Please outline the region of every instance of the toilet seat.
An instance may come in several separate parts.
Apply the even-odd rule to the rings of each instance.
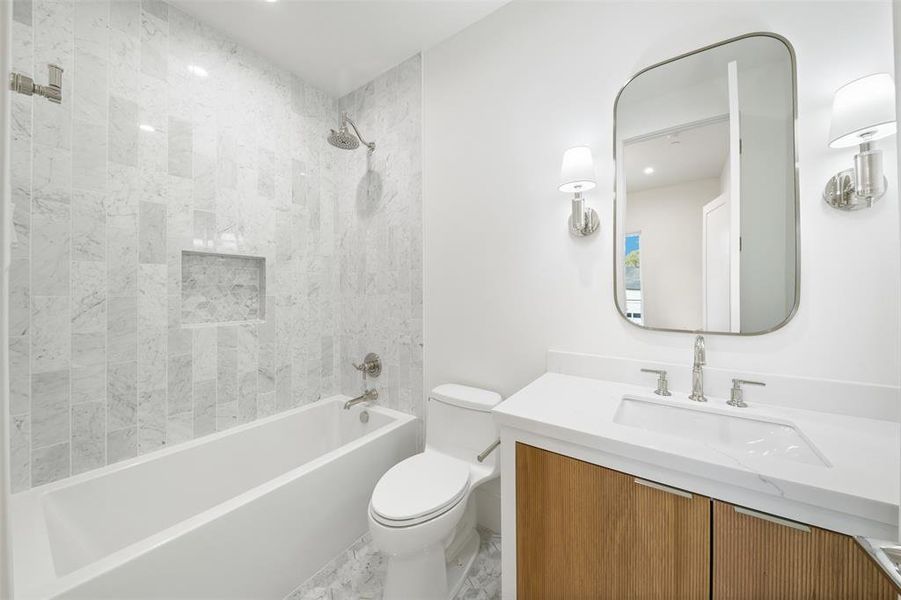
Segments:
[[[370,504],[370,512],[376,521],[390,527],[407,527],[428,521],[450,510],[465,498],[469,489],[469,465],[461,460],[435,452],[424,452],[398,463],[383,475],[374,489]]]

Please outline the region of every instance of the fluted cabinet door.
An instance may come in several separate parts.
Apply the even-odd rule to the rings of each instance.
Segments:
[[[521,600],[642,599],[709,599],[710,581],[710,498],[661,487],[625,474],[544,450],[518,443],[516,447],[517,598]]]
[[[830,531],[802,525],[756,513],[727,503],[714,501],[713,600],[895,600],[898,594],[886,577],[851,537]]]

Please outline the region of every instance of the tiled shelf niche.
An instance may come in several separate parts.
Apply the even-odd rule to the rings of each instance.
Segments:
[[[245,323],[257,323],[265,320],[265,258],[259,257],[188,251],[181,251],[181,327],[198,327]]]

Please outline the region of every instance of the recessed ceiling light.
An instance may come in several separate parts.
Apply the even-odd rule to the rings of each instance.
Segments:
[[[654,168],[650,166],[643,168],[643,173],[646,175],[650,175],[654,173]]]
[[[267,3],[274,3],[278,1],[279,0],[263,0]]]
[[[139,129],[146,132],[154,132],[156,131],[154,127],[148,124],[139,124]]]
[[[191,64],[186,67],[191,73],[199,77],[207,77],[208,73],[206,69],[197,65]]]

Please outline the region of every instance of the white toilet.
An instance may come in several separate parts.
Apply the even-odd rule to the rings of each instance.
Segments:
[[[432,389],[426,411],[426,438],[425,451],[398,463],[382,476],[374,489],[369,506],[369,526],[375,545],[389,557],[383,600],[447,600],[457,593],[478,551],[479,539],[476,529],[476,507],[471,495],[479,485],[498,476],[498,451],[492,452],[481,463],[476,458],[498,438],[490,410],[502,400],[497,393],[461,385],[447,384]]]

